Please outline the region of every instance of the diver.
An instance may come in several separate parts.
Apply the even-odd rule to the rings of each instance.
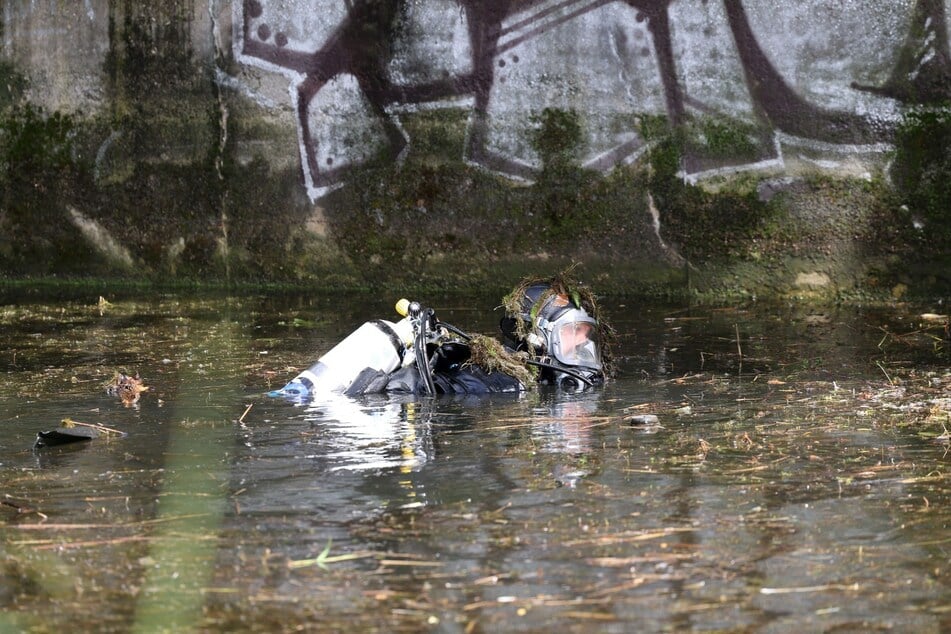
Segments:
[[[299,400],[308,400],[319,394],[341,393],[350,396],[383,393],[423,395],[460,394],[517,393],[542,384],[569,390],[582,390],[603,384],[607,371],[606,352],[602,347],[601,336],[612,332],[600,321],[596,300],[588,288],[571,283],[561,274],[550,278],[530,278],[522,281],[502,302],[506,313],[499,323],[503,341],[477,334],[470,334],[438,319],[432,309],[404,299],[397,303],[396,310],[404,318],[397,322],[374,320],[364,324],[281,389],[269,394]]]

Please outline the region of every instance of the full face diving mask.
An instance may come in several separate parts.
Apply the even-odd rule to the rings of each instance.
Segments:
[[[543,377],[564,387],[583,388],[603,382],[604,374],[598,339],[598,323],[581,307],[576,305],[565,295],[550,295],[538,309],[535,317],[531,321],[532,329],[526,341],[538,354],[547,356],[549,367]]]

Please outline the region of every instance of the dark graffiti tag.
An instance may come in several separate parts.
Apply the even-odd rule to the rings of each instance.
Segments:
[[[314,127],[315,122],[325,122],[328,110],[321,94],[330,87],[359,94],[370,121],[364,126],[381,139],[395,161],[410,142],[392,111],[396,108],[467,98],[470,117],[465,150],[465,159],[510,176],[531,179],[536,169],[490,143],[491,113],[506,64],[522,63],[517,51],[560,27],[611,6],[622,8],[614,16],[645,26],[653,47],[639,51],[652,57],[663,100],[663,113],[673,127],[688,121],[688,108],[702,112],[706,109],[696,96],[686,96],[678,69],[670,20],[671,0],[453,0],[466,30],[468,58],[460,70],[417,81],[396,82],[390,68],[409,11],[418,10],[419,0],[312,0],[311,5],[322,21],[294,14],[281,0],[244,0],[242,14],[236,23],[239,60],[288,74],[293,78],[293,98],[300,134],[301,156],[308,193],[314,198],[343,181],[349,163],[320,150],[329,143]],[[768,131],[830,144],[859,145],[890,140],[890,126],[866,114],[825,109],[810,102],[789,85],[764,52],[741,0],[721,0],[757,123],[764,131],[757,162],[777,158]],[[951,98],[951,61],[943,0],[919,0],[912,11],[910,26],[890,77],[881,87],[852,84],[852,89],[908,103],[934,103]],[[603,171],[638,156],[646,144],[633,128],[610,148],[586,160],[586,166]],[[687,155],[684,170],[694,174],[710,167],[709,162]],[[356,147],[357,140],[337,143],[342,147]],[[348,89],[340,78],[349,76],[352,87]],[[319,23],[320,33],[306,32]]]
[[[879,87],[861,85],[856,82],[851,83],[853,88],[878,94],[911,104],[937,104],[947,102],[951,97],[951,56],[944,0],[920,0],[916,4],[907,35],[891,75],[885,84]]]
[[[748,88],[761,117],[771,126],[792,135],[812,139],[819,139],[833,143],[861,144],[875,138],[876,134],[872,124],[867,118],[847,112],[835,112],[825,111],[804,100],[783,80],[760,47],[749,23],[741,0],[724,0],[728,18],[745,74]]]

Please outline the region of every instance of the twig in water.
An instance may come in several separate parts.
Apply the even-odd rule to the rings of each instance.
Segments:
[[[876,365],[880,368],[883,373],[888,381],[890,385],[894,386],[894,382],[893,381],[889,375],[880,362],[876,361]]]
[[[857,582],[852,584],[832,584],[813,586],[787,587],[775,588],[765,587],[760,589],[760,593],[769,595],[778,594],[809,593],[833,590],[858,591],[860,588]]]
[[[363,551],[333,556],[329,555],[332,543],[329,539],[327,545],[316,558],[299,560],[292,560],[287,562],[288,568],[295,569],[312,566],[316,565],[322,569],[327,570],[328,568],[326,564],[347,561],[372,557],[380,557],[381,553],[370,551]]]
[[[66,418],[61,421],[62,427],[66,428],[70,428],[75,426],[79,426],[91,428],[101,432],[111,433],[119,435],[125,436],[126,432],[97,424],[84,423],[67,418]]]
[[[743,366],[743,355],[740,342],[740,336],[738,328],[738,324],[735,323],[734,325],[739,362],[738,367],[738,376],[742,376]]]

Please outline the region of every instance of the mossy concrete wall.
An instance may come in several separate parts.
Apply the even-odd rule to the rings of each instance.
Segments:
[[[834,292],[879,284],[890,288],[941,287],[945,274],[918,275],[946,251],[947,151],[921,149],[922,139],[944,138],[951,95],[950,0],[776,3],[770,0],[497,1],[465,0],[161,0],[46,0],[3,4],[0,70],[2,190],[0,263],[8,274],[102,274],[303,281],[343,286],[368,285],[395,278],[435,285],[453,275],[474,284],[499,279],[498,271],[549,268],[581,260],[604,285],[668,291],[689,287],[768,294]],[[905,252],[923,256],[911,267]]]

